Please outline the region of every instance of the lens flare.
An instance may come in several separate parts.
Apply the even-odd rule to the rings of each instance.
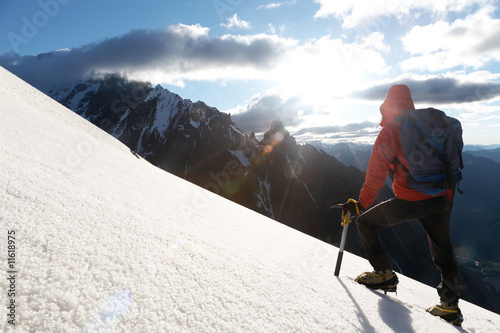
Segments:
[[[231,196],[239,192],[240,188],[241,185],[239,181],[235,180],[233,180],[229,182],[229,183],[225,188],[224,190],[226,194],[226,195]]]
[[[117,325],[124,316],[132,303],[132,292],[125,290],[118,292],[107,299],[92,315],[90,320],[87,325],[83,328],[82,332],[103,332]]]
[[[455,252],[457,259],[457,260],[463,264],[475,262],[476,256],[476,252],[473,248],[473,247],[466,245],[462,245],[458,247],[455,247]]]
[[[281,131],[279,131],[275,133],[273,139],[274,142],[273,145],[278,145],[282,143],[285,137],[285,134]]]
[[[148,268],[148,272],[152,275],[156,275],[161,269],[161,263],[164,259],[169,257],[181,243],[181,239],[177,239],[175,243],[171,244],[162,254],[160,257],[156,257],[150,258],[146,261],[144,261],[144,263],[147,267]]]

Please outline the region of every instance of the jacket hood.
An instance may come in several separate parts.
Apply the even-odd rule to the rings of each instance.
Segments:
[[[410,89],[406,85],[402,84],[400,85],[393,85],[388,91],[384,101],[380,107],[380,111],[382,116],[382,120],[380,124],[382,127],[391,122],[397,117],[404,114],[409,110],[415,110],[414,104],[411,95]]]

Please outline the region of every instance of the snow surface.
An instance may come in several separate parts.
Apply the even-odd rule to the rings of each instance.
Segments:
[[[155,118],[153,125],[150,130],[151,133],[154,129],[158,129],[159,134],[163,137],[165,131],[169,126],[177,110],[177,106],[181,101],[180,97],[172,93],[167,90],[163,90],[160,94],[157,104]],[[174,114],[171,112],[174,111]]]
[[[14,230],[16,239],[16,332],[371,332],[498,332],[500,316],[464,301],[460,303],[466,321],[460,329],[426,313],[425,308],[438,302],[435,289],[400,275],[398,296],[369,291],[350,279],[370,267],[365,259],[345,253],[340,278],[333,274],[338,249],[226,200],[165,172],[136,157],[120,142],[4,70],[0,68],[0,230],[3,234],[0,241],[2,316],[0,327],[7,332],[13,328],[7,321],[7,231]]]

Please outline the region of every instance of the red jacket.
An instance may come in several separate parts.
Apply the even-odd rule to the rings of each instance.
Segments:
[[[397,198],[409,201],[415,201],[427,199],[433,197],[407,187],[407,178],[406,173],[403,168],[399,163],[393,164],[395,157],[404,164],[407,169],[409,168],[408,162],[404,159],[401,144],[400,137],[401,121],[392,121],[383,127],[376,140],[369,162],[366,176],[366,180],[360,193],[359,202],[365,208],[371,207],[377,196],[379,191],[383,186],[391,170],[395,171],[393,182],[393,191]],[[451,191],[447,194],[451,196]]]

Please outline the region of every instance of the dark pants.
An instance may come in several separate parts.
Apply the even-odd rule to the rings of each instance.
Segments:
[[[381,229],[414,219],[419,219],[428,236],[430,250],[434,263],[441,272],[442,282],[437,288],[441,301],[453,304],[457,304],[459,297],[459,273],[450,238],[450,231],[449,220],[453,203],[447,201],[446,196],[442,196],[420,201],[407,201],[395,198],[383,202],[368,210],[359,216],[356,223],[362,243],[368,259],[375,270],[382,270],[391,269],[390,260],[382,246],[378,233]]]

